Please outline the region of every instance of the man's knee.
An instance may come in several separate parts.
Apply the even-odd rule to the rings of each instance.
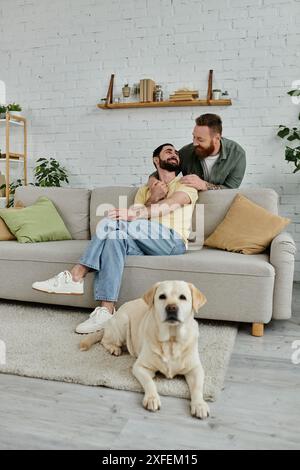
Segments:
[[[118,229],[118,222],[109,218],[104,218],[97,224],[96,231],[97,237],[102,240],[103,239],[107,238],[110,233]]]
[[[138,220],[131,221],[128,225],[128,233],[132,239],[141,239],[146,237],[147,238],[148,237],[149,227],[149,221],[145,219],[136,219]]]

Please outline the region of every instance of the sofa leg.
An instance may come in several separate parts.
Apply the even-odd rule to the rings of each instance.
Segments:
[[[264,335],[264,324],[262,323],[253,323],[252,326],[252,335],[256,337],[260,337]]]

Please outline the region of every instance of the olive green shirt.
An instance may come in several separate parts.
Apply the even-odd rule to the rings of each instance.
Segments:
[[[219,157],[212,168],[208,182],[228,188],[238,188],[242,181],[245,173],[246,165],[246,156],[245,152],[241,146],[235,142],[226,138],[222,137]],[[195,153],[194,145],[192,143],[183,147],[179,150],[180,164],[181,170],[183,175],[195,174],[204,180],[204,171],[201,163],[201,159]]]

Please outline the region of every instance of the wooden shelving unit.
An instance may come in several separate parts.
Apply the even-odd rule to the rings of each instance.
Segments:
[[[172,101],[170,100],[154,102],[117,102],[113,102],[113,92],[114,80],[115,76],[113,73],[110,80],[106,98],[104,103],[97,104],[97,107],[104,110],[111,109],[141,108],[171,107],[203,106],[228,106],[232,105],[231,99],[224,99],[214,100],[212,99],[213,77],[213,70],[209,70],[208,83],[207,94],[206,99],[197,99],[185,101]]]
[[[17,162],[23,164],[23,174],[24,184],[27,185],[27,123],[26,118],[8,113],[6,113],[6,118],[0,120],[0,124],[5,124],[6,128],[6,137],[5,154],[1,154],[0,162],[5,160],[6,166],[5,164],[6,172],[5,170],[6,188],[6,204],[8,207],[9,199],[10,171],[10,161]],[[24,139],[23,144],[23,153],[16,153],[10,151],[10,134],[11,126],[22,126],[23,128]]]
[[[158,107],[169,107],[204,106],[229,106],[233,104],[230,99],[211,100],[203,99],[201,100],[177,101],[148,102],[130,102],[116,103],[98,104],[97,106],[101,109],[113,109],[136,108],[145,108],[149,107],[153,108]]]

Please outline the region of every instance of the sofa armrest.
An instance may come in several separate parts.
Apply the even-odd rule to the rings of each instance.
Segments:
[[[275,277],[273,299],[273,313],[272,318],[277,319],[286,319],[291,317],[292,293],[293,288],[294,266],[294,256],[296,252],[296,247],[292,237],[289,233],[283,232],[274,238],[271,244],[270,255],[270,263],[275,267]]]

